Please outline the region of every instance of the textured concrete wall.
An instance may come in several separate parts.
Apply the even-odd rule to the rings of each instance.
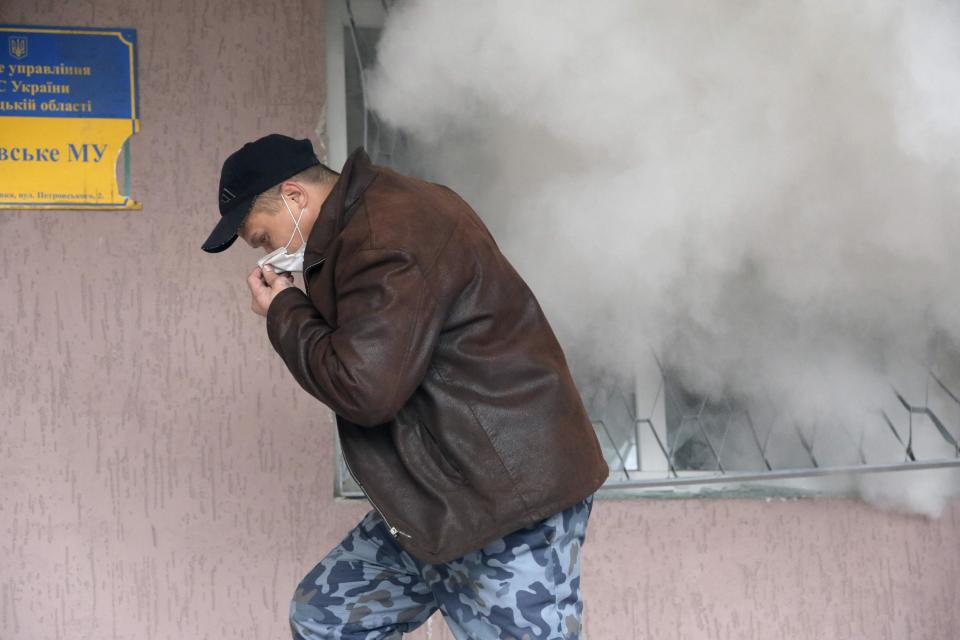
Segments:
[[[274,129],[308,137],[314,129],[324,100],[322,3],[314,1],[187,0],[1,1],[0,23],[127,27],[138,28],[142,133],[132,139],[133,195],[145,205],[142,212],[0,212],[0,425],[0,640],[72,639],[279,638],[285,634],[287,604],[299,577],[361,514],[361,506],[332,504],[330,423],[327,412],[298,389],[267,343],[262,319],[251,312],[244,281],[258,254],[245,246],[211,257],[198,249],[216,219],[216,192],[221,160],[241,143]]]
[[[273,129],[309,136],[323,103],[321,2],[99,0],[67,3],[3,0],[0,22],[138,28],[143,131],[132,142],[134,196],[145,204],[143,212],[2,212],[0,225],[0,640],[83,639],[255,639],[287,637],[286,607],[297,581],[365,513],[366,505],[332,500],[332,427],[328,412],[300,391],[271,351],[260,318],[250,313],[243,281],[257,254],[243,246],[213,257],[197,248],[215,219],[215,185],[223,156],[244,141]],[[838,638],[945,640],[960,637],[960,505],[938,522],[887,514],[850,502],[601,501],[597,503],[584,554],[587,635],[593,640],[628,638]],[[450,638],[439,615],[411,638]]]
[[[802,639],[807,640],[954,640],[960,637],[960,506],[955,503],[939,521],[887,513],[858,502],[842,500],[765,501],[759,500],[600,502],[584,548],[584,589],[587,594],[586,628],[591,639],[734,640]]]

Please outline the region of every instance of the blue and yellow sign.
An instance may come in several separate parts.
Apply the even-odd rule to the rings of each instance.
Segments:
[[[136,36],[134,29],[53,27],[0,25],[0,208],[113,209],[140,209],[130,196],[128,138],[139,130]],[[123,151],[123,193],[117,185],[117,164]]]

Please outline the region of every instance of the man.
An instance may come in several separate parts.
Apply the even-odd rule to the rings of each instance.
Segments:
[[[294,638],[396,638],[420,625],[439,607],[456,638],[578,638],[582,605],[579,593],[580,554],[594,494],[609,472],[558,343],[533,294],[505,258],[477,214],[450,189],[372,164],[362,148],[353,152],[338,175],[318,162],[309,141],[273,134],[243,146],[223,163],[219,193],[221,219],[202,248],[210,253],[227,249],[238,236],[269,253],[248,276],[253,311],[264,316],[270,341],[302,388],[335,411],[344,460],[374,508],[300,583],[291,602],[290,623]],[[293,286],[291,272],[301,272],[305,291]]]

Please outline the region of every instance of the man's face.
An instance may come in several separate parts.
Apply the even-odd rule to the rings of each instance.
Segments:
[[[332,188],[332,184],[320,185],[288,181],[279,185],[284,198],[278,197],[260,202],[247,217],[238,230],[238,235],[252,248],[262,248],[266,255],[281,247],[287,246],[287,253],[295,253],[309,236],[324,200],[329,194]],[[300,234],[296,232],[295,219],[299,219]]]
[[[288,251],[294,251],[299,245],[300,240],[295,231],[294,221],[282,206],[280,211],[259,209],[250,213],[238,231],[238,235],[242,238],[253,248],[263,248],[264,253],[269,253],[287,244],[293,234],[295,236]]]
[[[251,212],[238,230],[238,234],[253,248],[263,248],[267,254],[290,243],[287,249],[288,253],[294,253],[301,245],[301,233],[306,239],[309,224],[305,210],[301,216],[301,203],[306,201],[306,193],[300,185],[287,188],[288,193],[264,206],[257,207]],[[299,218],[300,233],[296,232],[295,218]]]

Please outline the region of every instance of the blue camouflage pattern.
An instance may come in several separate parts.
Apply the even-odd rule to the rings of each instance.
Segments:
[[[290,606],[289,619],[294,640],[340,639],[359,640],[393,640],[418,628],[439,608],[456,640],[572,640],[581,638],[580,557],[593,500],[592,495],[569,508],[452,561],[440,564],[423,563],[397,545],[377,511],[371,510],[299,583]]]

